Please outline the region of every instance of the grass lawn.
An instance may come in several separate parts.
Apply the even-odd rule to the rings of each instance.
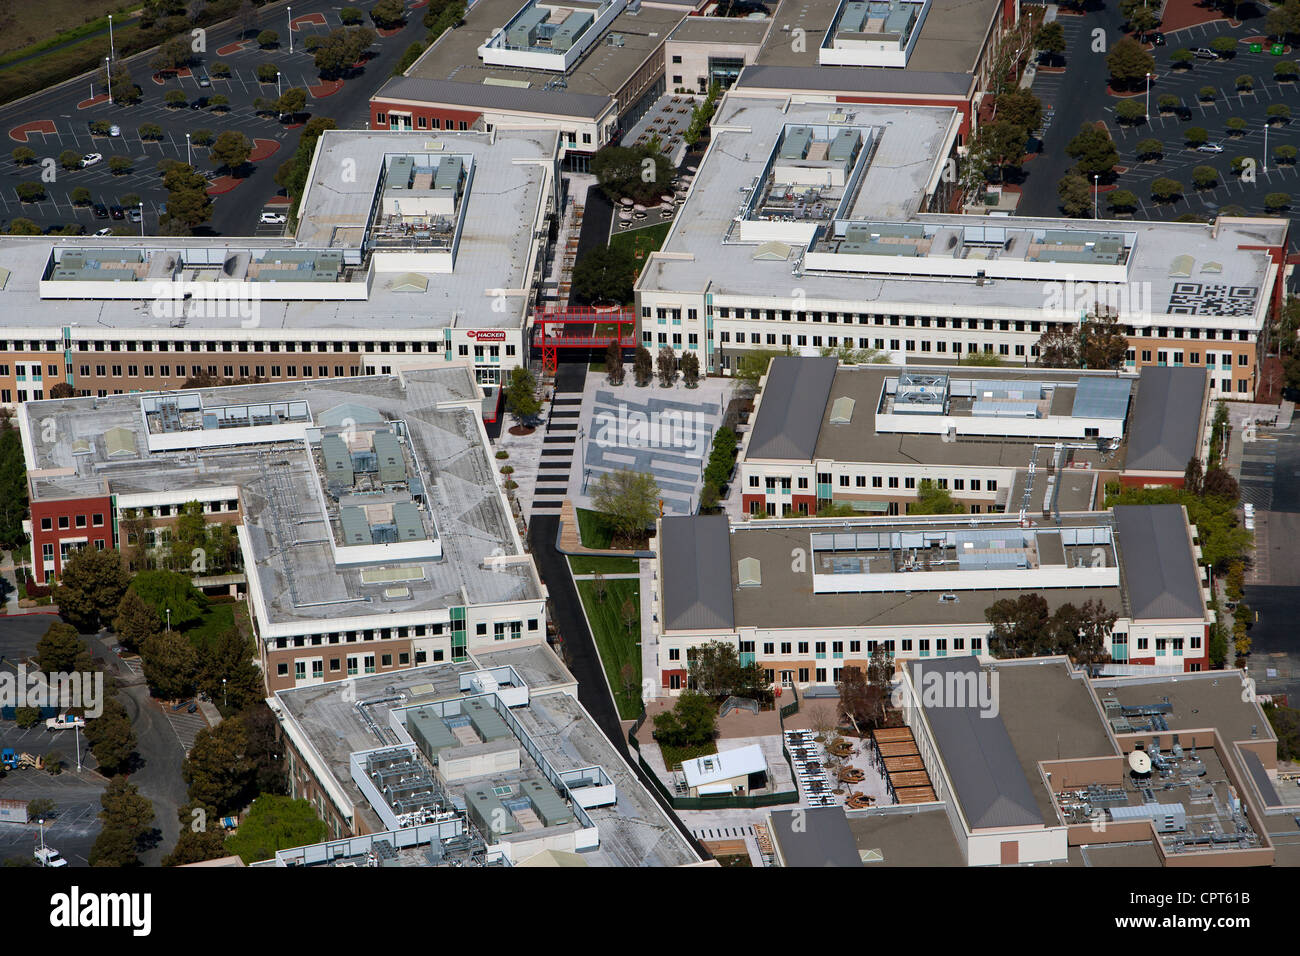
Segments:
[[[642,710],[641,689],[640,609],[639,580],[613,580],[606,582],[606,593],[603,602],[597,602],[592,581],[577,581],[576,585],[585,609],[605,672],[612,689],[621,719],[635,720]],[[631,628],[625,627],[621,614],[621,606],[629,597],[636,612],[636,619]],[[630,667],[630,680],[624,679],[624,667]],[[631,683],[628,690],[624,683]]]
[[[631,558],[577,555],[569,557],[569,563],[574,574],[593,574],[598,572],[604,574],[614,574],[637,573],[639,569],[639,560]]]
[[[672,223],[661,223],[654,226],[626,231],[612,236],[608,245],[613,249],[627,248],[639,262],[645,260],[651,252],[660,250]]]
[[[586,509],[577,509],[577,515],[581,542],[586,547],[599,550],[611,548],[613,534],[606,520],[600,513]]]
[[[675,747],[660,744],[660,747],[666,767],[671,771],[679,770],[683,761],[717,753],[716,742],[711,741],[704,744],[682,747]]]
[[[185,635],[197,649],[207,646],[221,634],[235,626],[236,605],[232,603],[211,603],[205,611],[200,621],[185,631]]]
[[[0,16],[0,62],[9,59],[11,54],[28,54],[48,45],[68,41],[97,30],[105,30],[107,25],[106,14],[113,13],[117,16],[115,26],[122,28],[124,16],[133,6],[120,0],[44,0],[40,6],[40,16],[35,16],[29,8],[25,17],[16,3]]]

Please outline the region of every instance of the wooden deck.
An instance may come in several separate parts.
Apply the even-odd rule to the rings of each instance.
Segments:
[[[925,770],[923,762],[919,755],[907,755],[909,756],[891,757],[885,758],[884,763],[887,774],[892,775],[899,773],[911,771],[921,771]]]
[[[896,791],[897,802],[902,805],[930,802],[935,802],[937,798],[931,786],[922,786],[900,789]]]

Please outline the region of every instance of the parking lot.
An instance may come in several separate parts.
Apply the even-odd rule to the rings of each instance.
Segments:
[[[9,148],[0,152],[0,230],[16,217],[29,218],[45,229],[75,223],[90,233],[105,227],[121,233],[155,233],[166,193],[156,164],[163,158],[190,162],[202,173],[216,173],[206,147],[187,145],[186,136],[204,128],[216,136],[227,130],[239,130],[256,146],[245,174],[238,178],[219,176],[208,190],[214,201],[212,221],[198,231],[229,235],[278,236],[283,226],[258,223],[262,210],[283,210],[285,201],[273,178],[278,167],[293,156],[304,122],[282,123],[275,117],[258,116],[252,105],[257,98],[272,100],[277,97],[277,83],[259,84],[254,71],[268,62],[280,70],[279,90],[301,87],[309,92],[304,115],[332,117],[340,127],[364,127],[368,117],[368,96],[387,78],[408,44],[424,35],[419,7],[410,13],[405,30],[379,39],[370,49],[372,58],[342,82],[322,82],[304,45],[309,36],[326,34],[341,25],[337,6],[309,0],[294,6],[294,53],[289,53],[287,21],[283,8],[266,8],[261,27],[275,29],[281,35],[281,46],[263,51],[251,40],[239,41],[237,25],[210,30],[207,51],[189,71],[158,77],[147,66],[151,53],[126,61],[143,98],[138,105],[109,104],[103,85],[84,78],[0,109],[0,129],[8,133]],[[19,182],[41,179],[41,161],[70,149],[82,154],[101,153],[105,159],[89,168],[67,171],[58,166],[55,181],[45,183],[47,198],[40,203],[20,203],[14,189]],[[144,203],[143,223],[95,218],[92,204],[125,205],[122,197],[137,194]],[[12,147],[26,145],[38,153],[37,164],[19,168],[12,159]],[[100,120],[120,127],[120,136],[91,136],[89,123]],[[220,94],[229,99],[229,109],[191,108],[196,102]],[[131,172],[117,176],[109,170],[110,158],[122,155],[132,160]],[[172,89],[186,94],[186,106],[170,109],[163,98]],[[154,123],[164,132],[158,141],[140,138],[139,127]],[[70,195],[80,186],[91,191],[91,204],[76,207]],[[230,78],[210,76],[216,61],[230,66]],[[199,86],[202,73],[209,73],[211,87]]]
[[[1152,83],[1149,122],[1132,126],[1120,126],[1111,107],[1107,120],[1126,171],[1119,177],[1118,186],[1132,191],[1139,198],[1138,218],[1175,218],[1188,212],[1210,218],[1226,206],[1239,206],[1248,214],[1263,214],[1265,195],[1274,192],[1294,193],[1300,183],[1300,171],[1295,164],[1278,165],[1272,152],[1281,145],[1300,147],[1300,84],[1274,80],[1273,65],[1300,54],[1270,55],[1268,43],[1258,52],[1250,52],[1247,43],[1239,42],[1236,56],[1219,60],[1197,59],[1190,70],[1174,71],[1169,56],[1180,47],[1204,47],[1217,36],[1249,37],[1259,35],[1258,23],[1234,28],[1221,22],[1187,28],[1168,37],[1166,45],[1154,49],[1157,77]],[[1151,182],[1158,177],[1171,177],[1186,187],[1182,202],[1158,205],[1151,202]],[[1224,150],[1216,154],[1186,147],[1185,133],[1191,127],[1202,127]],[[1158,162],[1139,162],[1134,151],[1139,142],[1147,137],[1160,140],[1165,150]],[[1200,191],[1193,187],[1192,170],[1201,165],[1213,167],[1219,173],[1219,186]],[[1291,122],[1266,128],[1266,109],[1276,103],[1286,104],[1294,114]],[[1161,95],[1176,95],[1187,111],[1181,116],[1160,113],[1156,105]],[[1231,164],[1234,157],[1248,157],[1255,162],[1254,182],[1232,174]],[[1249,126],[1241,136],[1231,136],[1225,124],[1232,117],[1241,117]],[[1238,91],[1236,80],[1239,75],[1251,75],[1254,88],[1249,92]],[[1202,87],[1214,87],[1213,100],[1200,99]]]
[[[57,849],[72,866],[88,866],[87,858],[101,825],[97,815],[101,809],[99,799],[107,781],[91,770],[94,762],[83,736],[81,740],[83,773],[76,773],[75,742],[71,732],[50,733],[42,724],[24,731],[11,721],[0,721],[0,749],[12,747],[16,752],[44,756],[52,750],[58,750],[64,757],[64,771],[56,776],[42,770],[26,769],[7,772],[0,780],[0,799],[28,800],[43,798],[53,801],[56,809],[45,825],[45,844]],[[0,823],[0,861],[15,857],[29,856],[38,844],[39,825],[34,821],[27,825]]]

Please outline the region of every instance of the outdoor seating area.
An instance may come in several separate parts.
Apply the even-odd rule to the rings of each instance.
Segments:
[[[897,804],[908,804],[932,802],[937,799],[911,730],[907,727],[875,729],[870,737],[864,741],[872,764],[883,776],[890,795]]]
[[[793,762],[799,788],[804,798],[803,802],[811,806],[835,806],[838,802],[832,791],[833,787],[826,773],[824,753],[820,745],[815,742],[814,733],[809,730],[786,730],[785,741]]]

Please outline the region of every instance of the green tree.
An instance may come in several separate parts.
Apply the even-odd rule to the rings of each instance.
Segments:
[[[192,145],[206,147],[212,145],[215,141],[215,134],[211,129],[205,128],[200,128],[191,134]]]
[[[1157,97],[1158,109],[1161,113],[1174,112],[1181,104],[1181,100],[1177,96],[1170,94],[1164,94]]]
[[[601,473],[594,485],[591,496],[594,508],[603,515],[617,538],[625,542],[641,541],[659,513],[659,488],[652,474],[621,469]]]
[[[1138,207],[1138,196],[1129,190],[1120,189],[1114,191],[1108,195],[1107,202],[1113,214],[1125,214],[1132,213]]]
[[[81,548],[70,553],[68,559],[63,563],[61,579],[56,594],[61,616],[82,631],[90,632],[109,622],[115,614],[130,580],[116,551]]]
[[[693,352],[687,351],[683,353],[679,363],[684,385],[688,388],[695,388],[699,384],[700,366],[698,356]]]
[[[66,170],[70,170],[77,169],[81,167],[82,154],[76,150],[68,149],[61,152],[59,156],[59,164]]]
[[[364,14],[362,10],[356,7],[348,6],[341,9],[339,14],[341,21],[344,25],[357,25],[362,23],[364,18]]]
[[[1237,90],[1241,92],[1249,92],[1253,91],[1254,83],[1254,79],[1252,75],[1248,74],[1241,74],[1236,77],[1235,84]],[[1232,119],[1241,119],[1235,117]],[[1240,121],[1244,124],[1244,120]]]
[[[108,697],[104,702],[102,713],[98,718],[88,721],[85,730],[85,736],[98,764],[98,771],[109,775],[124,772],[130,768],[132,754],[136,751],[137,740],[132,724],[121,702],[115,697]]]
[[[119,606],[113,625],[113,629],[119,641],[125,646],[134,650],[142,646],[147,639],[157,635],[163,631],[164,625],[156,609],[145,601],[135,589],[129,587]]]
[[[1116,42],[1107,57],[1111,85],[1117,89],[1126,90],[1134,89],[1145,83],[1146,75],[1154,70],[1154,60],[1138,42],[1126,36]]]
[[[109,867],[118,868],[139,866],[140,862],[137,853],[137,842],[135,836],[120,828],[104,827],[97,837],[88,857],[89,864],[93,867]]]
[[[1276,81],[1283,82],[1292,82],[1300,73],[1300,67],[1293,61],[1280,61],[1274,65],[1274,75]]]
[[[218,136],[210,151],[210,157],[213,163],[220,168],[231,170],[237,169],[247,162],[252,150],[252,145],[245,135],[237,131],[225,131]]]
[[[576,303],[603,305],[612,304],[621,305],[632,301],[634,284],[638,273],[638,265],[633,252],[628,246],[621,244],[614,246],[598,247],[585,254],[575,266],[572,277],[572,292]]]
[[[611,385],[617,386],[622,384],[625,378],[625,369],[623,363],[623,349],[621,343],[615,342],[610,342],[606,350],[605,365],[606,374]]]
[[[691,687],[700,693],[719,702],[731,696],[765,702],[771,698],[769,683],[757,662],[742,664],[734,644],[720,641],[711,641],[697,647],[688,664],[688,674]]]
[[[1213,102],[1217,95],[1217,87],[1210,85],[1206,85],[1201,88],[1198,93],[1199,100],[1203,102]]]
[[[261,49],[273,48],[279,46],[279,36],[277,32],[273,30],[268,29],[260,32],[256,38],[258,45]]]
[[[403,24],[405,20],[405,6],[401,0],[379,0],[370,11],[370,16],[377,29],[393,29]]]
[[[1109,177],[1119,157],[1115,145],[1106,129],[1092,124],[1084,124],[1078,133],[1066,147],[1067,154],[1076,161],[1076,169],[1082,175],[1090,179],[1096,174],[1104,178]]]
[[[192,694],[196,683],[198,668],[198,655],[190,641],[176,631],[164,631],[145,640],[140,650],[146,682],[154,695],[163,699],[180,699]]]
[[[1208,131],[1202,127],[1194,126],[1186,129],[1184,133],[1184,139],[1187,145],[1193,148],[1202,145],[1208,141]]]
[[[746,352],[740,356],[736,364],[734,376],[742,387],[756,390],[762,377],[766,375],[773,359],[794,354],[792,350],[759,349]]]
[[[19,200],[24,203],[34,203],[43,201],[46,197],[46,192],[45,187],[41,182],[35,181],[19,182],[15,188]]]
[[[139,126],[137,132],[140,139],[156,141],[161,139],[163,135],[162,127],[157,124],[151,123],[146,123]]]
[[[199,622],[209,603],[207,597],[192,584],[190,577],[186,574],[165,570],[151,570],[138,573],[129,586],[155,613],[160,621],[166,622],[170,610],[170,626],[174,629],[183,630]]]
[[[1058,195],[1060,199],[1060,207],[1066,216],[1077,218],[1091,214],[1093,200],[1091,184],[1081,176],[1072,173],[1062,177],[1058,184]]]
[[[1211,189],[1218,185],[1218,175],[1217,171],[1214,167],[1206,165],[1195,166],[1192,172],[1192,179],[1194,187],[1199,190]]]
[[[255,76],[260,83],[275,83],[280,72],[274,63],[263,63],[256,67],[255,71]]]
[[[42,231],[40,227],[33,220],[23,217],[17,217],[10,222],[8,234],[13,235],[41,235]]]
[[[189,101],[183,90],[168,90],[164,95],[163,100],[166,106],[173,109],[177,109],[185,107]]]
[[[1279,125],[1287,121],[1290,116],[1290,107],[1284,103],[1276,103],[1270,105],[1266,110],[1266,116],[1271,125]]]
[[[1190,69],[1194,62],[1195,58],[1191,50],[1185,48],[1181,48],[1173,52],[1170,56],[1171,65],[1176,69]]]
[[[996,657],[1032,657],[1047,653],[1051,645],[1050,616],[1046,600],[1039,593],[1027,593],[1015,598],[1004,598],[994,602],[985,612],[985,617],[991,628],[989,650]]]
[[[368,27],[358,26],[337,28],[322,39],[314,52],[314,63],[322,78],[335,78],[359,61],[368,48],[376,41],[377,35]]]
[[[677,359],[674,351],[671,347],[665,346],[660,348],[656,361],[657,376],[661,386],[667,388],[672,387],[675,382],[677,373]]]
[[[37,153],[29,147],[23,146],[19,146],[12,150],[11,157],[16,166],[25,166],[34,163],[37,157]]]
[[[1159,177],[1151,182],[1151,197],[1156,203],[1174,202],[1184,194],[1184,185],[1173,178]]]
[[[158,51],[149,61],[149,68],[156,72],[164,72],[175,71],[187,66],[190,62],[192,55],[191,47],[187,37],[181,36],[175,36],[165,41],[159,46]]]
[[[1123,99],[1116,105],[1116,115],[1120,122],[1132,125],[1140,122],[1146,119],[1146,111],[1143,100],[1138,99]]]
[[[1279,164],[1294,165],[1297,157],[1297,147],[1290,145],[1281,145],[1273,149],[1273,154],[1275,162]]]
[[[23,529],[23,521],[26,517],[28,502],[27,475],[20,433],[13,423],[7,410],[0,409],[0,548],[12,549],[26,543],[26,535]]]
[[[1291,201],[1291,197],[1289,193],[1283,192],[1273,192],[1267,194],[1264,199],[1264,205],[1266,212],[1273,214],[1280,213],[1289,208]]]
[[[265,697],[261,671],[255,662],[256,653],[253,643],[236,628],[228,628],[205,644],[199,653],[199,674],[198,685],[209,697],[234,711],[241,711]]]
[[[125,175],[131,172],[134,163],[130,157],[122,156],[114,156],[109,158],[108,163],[108,168],[111,173],[116,176]]]
[[[209,98],[209,107],[216,112],[225,112],[229,107],[229,98],[223,94],[215,94]]]
[[[917,501],[909,504],[907,514],[914,515],[958,514],[966,511],[965,506],[953,500],[948,489],[939,487],[931,479],[922,479],[918,488]]]
[[[1214,38],[1209,44],[1210,49],[1222,58],[1230,59],[1235,56],[1237,49],[1237,38],[1227,35]]]
[[[536,395],[536,378],[527,367],[517,367],[510,372],[506,390],[507,410],[522,422],[527,423],[535,420],[541,409],[541,404]]]
[[[1079,332],[1080,345],[1079,352],[1081,360],[1086,368],[1116,370],[1122,366],[1128,346],[1125,327],[1120,324],[1115,313],[1104,307],[1087,315],[1081,324]]]
[[[226,848],[226,837],[223,832],[216,830],[194,830],[187,827],[183,827],[175,847],[162,861],[162,865],[166,867],[181,866],[224,857],[230,855]]]
[[[128,781],[125,776],[114,776],[101,795],[101,810],[99,817],[106,828],[118,829],[132,835],[133,841],[137,841],[147,833],[156,814],[151,801],[139,793],[138,787]]]
[[[218,815],[233,813],[246,804],[257,768],[247,755],[248,733],[246,725],[240,720],[226,720],[212,728],[205,728],[199,731],[182,770],[182,775],[189,788],[190,801],[212,809]]]
[[[286,90],[275,102],[275,109],[279,114],[293,116],[300,113],[305,109],[307,98],[307,92],[304,88],[295,87]]]
[[[1034,46],[1044,57],[1049,63],[1057,63],[1063,56],[1066,50],[1066,39],[1062,23],[1058,21],[1043,22],[1034,33]]]
[[[648,349],[640,345],[634,353],[633,372],[635,383],[638,387],[644,387],[648,385],[653,376],[653,359]]]
[[[663,745],[675,747],[689,747],[702,745],[712,740],[716,735],[716,705],[708,696],[688,690],[681,694],[671,710],[664,711],[654,717],[654,738]]]
[[[632,147],[624,147],[610,144],[599,150],[591,159],[590,167],[602,191],[615,203],[627,196],[639,202],[656,202],[673,178],[673,170],[667,158],[659,151],[646,144]]]
[[[272,858],[278,850],[321,842],[329,836],[328,829],[309,801],[283,796],[263,795],[256,799],[241,823],[238,832],[226,839],[227,852],[240,856],[248,864]]]

